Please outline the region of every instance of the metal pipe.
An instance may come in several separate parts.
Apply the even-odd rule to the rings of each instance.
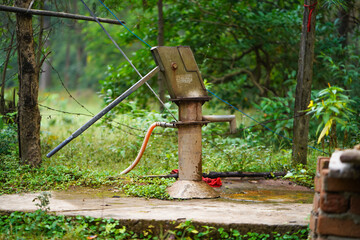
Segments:
[[[93,124],[108,112],[116,106],[132,93],[138,88],[151,78],[158,72],[159,72],[160,68],[157,66],[141,79],[122,94],[111,103],[102,110],[85,124],[76,131],[68,138],[65,140],[45,156],[50,157],[53,155],[78,136],[86,130]]]
[[[90,21],[96,21],[93,17],[74,14],[61,12],[57,12],[45,10],[30,9],[15,7],[3,5],[0,5],[0,11],[12,12],[19,13],[27,14],[38,15],[53,17],[67,18],[72,19]],[[121,25],[126,23],[123,21],[120,22],[116,20],[103,18],[96,18],[101,22],[112,24]]]
[[[235,133],[236,131],[236,119],[235,115],[203,115],[202,118],[203,121],[218,122],[229,122],[230,124],[230,133]]]
[[[202,125],[209,122],[202,121],[202,105],[205,101],[201,99],[183,99],[176,102],[179,107],[179,120],[181,124],[177,123],[178,131],[178,144],[179,170],[178,181],[173,184],[168,190],[169,195],[174,198],[186,199],[197,198],[214,198],[219,197],[219,193],[215,191],[215,190],[202,180],[202,137],[201,132]]]
[[[202,138],[201,131],[202,125],[198,124],[191,124],[187,125],[178,125],[178,146],[179,168],[179,180],[202,181]],[[186,122],[201,121],[202,113],[202,106],[203,102],[199,101],[180,101],[178,105],[179,105],[179,120],[182,122]]]
[[[149,128],[146,134],[142,145],[138,154],[136,158],[133,162],[128,168],[121,172],[121,176],[122,174],[126,174],[132,170],[139,162],[145,150],[150,137],[152,132],[154,128],[158,126],[165,127],[171,127],[175,128],[175,125],[171,123],[161,122],[154,122]]]

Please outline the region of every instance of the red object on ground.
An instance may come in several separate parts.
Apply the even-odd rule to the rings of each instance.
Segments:
[[[202,177],[202,180],[208,184],[209,186],[214,187],[220,187],[222,186],[222,182],[220,177],[213,179],[210,178],[206,178]],[[177,169],[173,169],[171,172],[171,174],[174,174],[179,173],[179,170]]]
[[[214,187],[220,187],[222,186],[222,182],[220,177],[214,179],[208,178],[204,178],[203,176],[202,180],[207,183],[208,183],[209,186]]]
[[[175,174],[179,172],[179,170],[177,169],[173,169],[171,172],[171,174]]]

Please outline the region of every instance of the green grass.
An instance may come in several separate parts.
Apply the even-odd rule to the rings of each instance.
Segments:
[[[178,165],[176,130],[156,128],[151,138],[141,162],[128,176],[119,178],[119,173],[130,165],[135,158],[142,142],[145,130],[155,121],[166,121],[163,115],[153,111],[147,111],[135,108],[130,113],[117,116],[116,121],[127,126],[100,121],[49,159],[45,155],[91,118],[86,116],[67,114],[50,110],[42,107],[41,111],[42,117],[41,138],[43,162],[40,168],[33,168],[18,164],[18,152],[16,142],[16,129],[8,125],[0,131],[0,194],[7,194],[36,191],[65,190],[72,186],[82,186],[95,188],[109,185],[129,196],[164,199],[169,199],[166,189],[175,179],[139,178],[144,175],[167,174]],[[189,237],[193,239],[207,239],[209,233],[214,231],[223,239],[302,239],[299,234],[305,237],[305,232],[290,235],[249,233],[240,233],[236,230],[226,231],[205,226],[200,229],[193,226],[190,221],[174,229],[157,235],[145,231],[137,233],[128,230],[114,220],[82,217],[71,218],[49,215],[40,210],[34,213],[15,213],[5,216],[0,216],[0,239],[82,239],[95,234],[101,239],[161,239],[172,234],[177,240]],[[274,171],[291,170],[289,178],[301,184],[312,186],[316,158],[319,153],[309,150],[309,166],[291,169],[291,149],[288,143],[279,141],[265,143],[261,137],[251,130],[244,131],[234,136],[227,136],[228,125],[224,123],[207,125],[203,129],[203,172],[216,171]],[[40,104],[63,111],[87,113],[65,94],[51,94],[43,93],[40,97]],[[75,97],[88,107],[91,112],[96,113],[102,108],[102,101],[92,93],[88,92]]]
[[[45,154],[65,139],[91,118],[83,116],[76,116],[53,112],[42,108],[43,119],[42,124],[42,147],[44,155],[44,166],[49,166],[61,164],[67,166],[75,164],[80,168],[101,171],[107,171],[112,175],[117,174],[127,167],[135,158],[143,140],[144,132],[131,129],[125,126],[118,128],[110,128],[103,122],[97,123],[76,139],[66,146],[50,159],[46,159]],[[288,142],[281,139],[272,145],[265,145],[260,138],[250,130],[239,133],[235,136],[221,136],[228,132],[228,123],[213,123],[203,128],[203,172],[216,171],[279,171],[291,169],[291,148]],[[143,157],[140,163],[133,171],[133,175],[160,174],[165,174],[177,167],[177,138],[175,129],[168,129],[156,128]],[[154,121],[164,121],[161,115],[154,112],[141,112],[140,108],[132,113],[119,115],[115,120],[120,123],[139,129],[146,130]],[[72,100],[58,94],[41,97],[45,99],[44,104],[54,108],[66,111],[87,113]],[[94,114],[102,108],[101,100],[94,95],[88,96],[78,96],[79,101],[86,105]],[[318,153],[309,150],[309,161],[312,165]],[[111,125],[117,126],[116,122]],[[208,114],[210,110],[206,110]]]
[[[284,239],[293,240],[307,239],[308,229],[304,229],[294,233],[288,233],[284,234],[274,233],[269,234],[248,232],[249,233],[242,233],[234,229],[227,231],[222,228],[216,228],[207,226],[197,227],[190,221],[186,221],[181,223],[169,222],[167,228],[169,229],[164,229],[158,226],[149,225],[147,229],[131,230],[120,224],[118,220],[78,216],[74,217],[59,215],[57,216],[48,214],[44,211],[38,210],[32,213],[15,212],[8,215],[0,215],[0,239],[96,239],[190,239],[222,239],[245,240],[264,240],[271,239],[280,240]]]
[[[100,121],[86,131],[49,159],[45,155],[91,118],[85,116],[68,114],[54,111],[41,107],[42,120],[41,135],[43,162],[40,168],[33,169],[28,166],[22,166],[17,163],[16,131],[13,127],[1,129],[0,151],[0,194],[34,191],[44,191],[54,189],[66,189],[70,186],[78,186],[97,187],[103,185],[111,185],[121,188],[127,195],[168,199],[164,188],[172,182],[167,181],[147,180],[146,184],[139,184],[138,176],[168,174],[173,169],[178,168],[177,144],[176,130],[156,128],[150,140],[147,148],[138,166],[124,179],[117,178],[122,170],[126,169],[134,160],[142,143],[145,130],[155,121],[170,121],[155,111],[148,111],[132,107],[131,112],[117,116],[115,120],[122,125]],[[227,135],[228,129],[227,123],[208,124],[203,129],[203,172],[218,171],[244,171],[265,172],[291,170],[291,148],[286,142],[275,141],[271,144],[266,145],[261,137],[251,130],[244,131],[234,136]],[[39,98],[40,104],[63,111],[85,113],[84,109],[78,106],[67,94],[51,93],[42,93]],[[312,186],[312,178],[315,171],[315,160],[318,153],[309,150],[309,166],[294,169],[290,178],[301,184]],[[102,100],[89,91],[74,96],[92,112],[97,113],[102,107]]]
[[[42,147],[44,156],[43,161],[45,166],[49,166],[61,164],[66,165],[76,164],[79,168],[101,171],[108,171],[110,175],[116,175],[129,166],[135,158],[141,146],[145,132],[132,129],[125,126],[118,126],[117,123],[112,123],[115,127],[110,127],[101,120],[96,123],[81,135],[66,146],[51,158],[46,160],[45,154],[68,137],[91,118],[88,117],[59,113],[50,110],[42,111],[44,116],[42,120]],[[177,141],[176,137],[168,137],[155,134],[158,133],[172,133],[171,129],[165,129],[157,128],[151,138],[149,144],[140,164],[135,170],[139,174],[163,174],[174,168],[177,168]],[[136,116],[122,115],[116,118],[116,122],[142,130],[146,130],[156,118],[156,112],[151,112],[147,115],[147,119],[142,119]],[[86,113],[86,111],[77,106],[73,101],[67,100],[58,95],[55,99],[54,95],[43,104],[64,111],[79,112]],[[87,97],[87,101],[83,98],[79,97],[79,101],[91,107],[90,112],[97,113],[102,108],[101,99],[94,97]],[[162,142],[166,142],[165,146]]]

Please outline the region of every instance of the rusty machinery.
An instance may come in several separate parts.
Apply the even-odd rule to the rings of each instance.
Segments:
[[[179,120],[171,125],[178,128],[178,146],[179,168],[179,179],[168,190],[169,195],[174,198],[188,199],[195,198],[214,198],[220,195],[206,183],[202,181],[202,126],[211,122],[230,122],[230,132],[234,132],[236,127],[235,116],[233,115],[211,116],[202,116],[202,106],[205,102],[210,100],[203,82],[200,72],[193,54],[190,47],[184,46],[171,47],[163,46],[158,46],[151,49],[154,58],[158,66],[151,71],[84,125],[75,132],[47,155],[49,158],[72,140],[78,136],[104,115],[128,96],[158,72],[162,75],[165,80],[171,99],[178,107]]]

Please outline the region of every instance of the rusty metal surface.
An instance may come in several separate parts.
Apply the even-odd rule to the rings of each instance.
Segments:
[[[178,140],[179,170],[179,180],[202,180],[202,161],[201,163],[202,155],[201,128],[201,125],[192,125],[188,126],[178,126]]]
[[[193,54],[190,48],[183,46],[173,47],[159,46],[151,49],[156,62],[160,69],[160,73],[165,81],[172,101],[178,105],[179,109],[179,120],[175,125],[178,129],[178,145],[179,167],[179,179],[173,186],[168,189],[171,197],[184,199],[195,198],[211,198],[218,197],[218,194],[210,187],[206,183],[202,182],[202,125],[209,123],[209,121],[203,121],[202,114],[202,104],[210,99],[205,88],[200,72]]]
[[[190,47],[184,46],[172,47],[162,46],[158,46],[151,49],[153,55],[156,62],[160,68],[160,74],[162,74],[166,82],[167,86],[170,96],[174,99],[186,97],[186,98],[190,97],[195,98],[208,96],[201,75],[194,57]]]
[[[190,121],[202,121],[202,103],[198,101],[187,101],[185,102],[181,102],[179,105],[179,121],[185,122]]]
[[[179,119],[183,124],[177,125],[178,129],[178,144],[179,166],[179,180],[191,180],[200,181],[202,178],[202,146],[201,125],[192,123],[197,122],[202,122],[202,103],[198,101],[194,101],[190,102],[188,101],[186,102],[181,102],[179,105]]]

